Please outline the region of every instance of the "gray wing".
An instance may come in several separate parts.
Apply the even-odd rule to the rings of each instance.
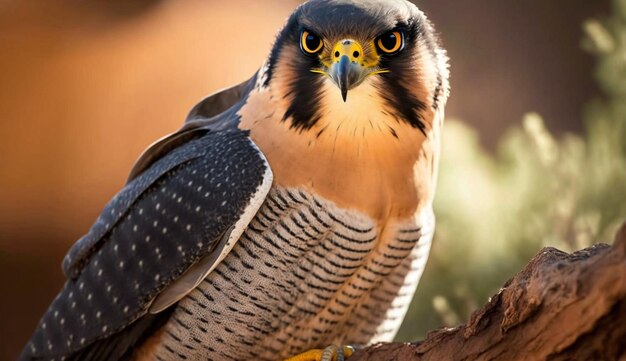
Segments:
[[[128,346],[117,355],[108,357],[93,355],[119,347],[124,337],[103,348],[102,341],[133,327],[139,329],[150,326],[153,316],[146,314],[155,300],[164,292],[172,294],[161,305],[167,305],[177,301],[173,297],[185,295],[181,290],[167,291],[197,265],[210,266],[206,260],[216,263],[228,252],[260,206],[270,188],[272,180],[271,170],[264,157],[245,132],[236,129],[218,131],[196,130],[193,138],[155,161],[144,171],[131,181],[106,207],[87,235],[77,242],[68,253],[63,265],[68,280],[43,317],[31,340],[22,354],[22,359],[38,359],[71,358],[77,354],[92,356],[79,359],[117,359]],[[208,268],[191,277],[206,275]],[[132,335],[136,340],[141,332]]]

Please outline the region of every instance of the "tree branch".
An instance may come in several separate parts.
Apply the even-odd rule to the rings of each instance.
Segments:
[[[429,333],[424,341],[408,344],[394,343],[374,345],[357,352],[349,361],[415,360],[626,360],[626,223],[618,233],[613,247],[602,244],[569,255],[554,248],[545,248],[537,255],[484,306],[473,313],[468,323],[452,329],[441,329]]]

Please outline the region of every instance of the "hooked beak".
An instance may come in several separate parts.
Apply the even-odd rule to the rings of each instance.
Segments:
[[[347,101],[347,92],[360,84],[365,77],[366,73],[362,66],[355,62],[352,62],[347,55],[342,55],[339,61],[331,67],[329,74],[332,79],[340,89],[343,101]]]
[[[371,72],[371,67],[366,66],[363,48],[360,43],[352,39],[345,39],[336,43],[331,54],[332,60],[332,64],[329,68],[328,74],[335,84],[339,87],[343,101],[346,103],[348,91],[359,85]]]

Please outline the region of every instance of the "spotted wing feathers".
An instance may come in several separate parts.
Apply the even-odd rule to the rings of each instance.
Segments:
[[[218,260],[236,240],[230,236],[238,228],[243,228],[241,219],[257,211],[271,185],[271,172],[264,157],[245,133],[237,130],[207,133],[183,145],[164,156],[126,186],[108,205],[92,229],[70,251],[64,263],[64,268],[68,281],[43,317],[29,344],[25,348],[22,360],[71,358],[74,353],[89,354],[89,346],[129,329],[147,319],[146,313],[157,296],[188,273],[189,269],[211,258]],[[168,302],[184,295],[185,289],[176,291]],[[121,339],[111,347],[117,347],[130,341]],[[198,273],[204,276],[210,264]]]

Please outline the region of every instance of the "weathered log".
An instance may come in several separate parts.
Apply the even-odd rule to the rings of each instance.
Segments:
[[[377,344],[355,353],[349,361],[417,360],[626,360],[626,223],[618,233],[613,247],[601,244],[570,254],[565,253],[554,248],[545,248],[519,273],[505,284],[498,294],[492,297],[487,304],[473,313],[468,323],[451,329],[441,329],[429,333],[424,341],[413,343],[399,343]]]

